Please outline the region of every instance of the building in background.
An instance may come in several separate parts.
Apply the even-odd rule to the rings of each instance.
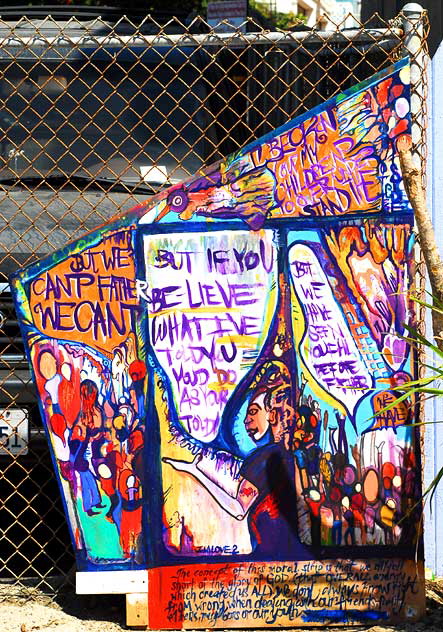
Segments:
[[[292,13],[298,16],[304,16],[307,26],[312,27],[316,26],[322,29],[334,28],[338,25],[343,28],[355,26],[355,20],[348,17],[350,13],[354,16],[358,18],[359,14],[359,2],[356,0],[275,0],[276,10],[281,13]]]
[[[429,50],[432,57],[435,53],[443,37],[443,7],[441,1],[433,0],[422,0],[419,4],[428,11],[430,26],[430,32],[428,40]],[[404,0],[361,0],[361,14],[363,22],[369,21],[376,12],[384,19],[387,20],[394,18],[402,9],[408,3]],[[370,21],[367,26],[372,26]]]
[[[360,14],[360,8],[361,2],[358,0],[336,0],[331,18],[334,23],[341,28],[355,28],[359,26]]]

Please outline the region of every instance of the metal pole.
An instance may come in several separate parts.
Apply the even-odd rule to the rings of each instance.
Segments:
[[[146,35],[139,33],[132,35],[101,35],[87,32],[83,35],[68,35],[60,30],[58,35],[46,37],[38,34],[18,37],[11,36],[10,32],[3,34],[0,23],[0,41],[1,47],[12,51],[17,48],[65,47],[70,48],[75,47],[83,49],[96,48],[109,48],[126,46],[132,49],[152,47],[162,47],[181,46],[186,47],[235,45],[244,44],[254,45],[265,44],[293,44],[297,46],[306,41],[310,43],[314,42],[327,43],[331,40],[347,42],[351,41],[367,43],[373,46],[375,42],[379,43],[390,42],[401,35],[401,31],[395,28],[373,29],[351,29],[342,34],[338,30],[288,32],[283,31],[275,32],[254,32],[240,33],[234,30],[226,33],[215,33],[191,34],[187,33]]]
[[[412,153],[415,166],[421,170],[423,183],[426,192],[426,169],[427,79],[426,69],[428,60],[424,29],[424,9],[419,3],[408,3],[403,8],[404,51],[410,56],[411,68],[411,89]],[[421,433],[423,457],[422,483],[425,490],[438,473],[435,469],[435,451],[439,425],[432,425]],[[426,566],[434,573],[437,567],[435,558],[438,547],[435,514],[438,509],[434,498],[433,506],[430,511],[428,502],[423,508],[425,513],[426,527],[424,534],[424,542]],[[426,269],[422,252],[417,243],[416,258],[416,285],[420,299],[424,299],[426,290]],[[416,305],[417,328],[420,334],[425,336],[427,331],[432,331],[431,312],[418,304]],[[418,377],[423,378],[427,373],[426,364],[433,364],[436,359],[434,353],[428,358],[424,346],[418,346]],[[435,418],[435,410],[433,410],[433,401],[425,401],[423,397],[419,397],[419,421],[425,421],[428,417],[432,422]]]
[[[424,35],[424,9],[419,3],[408,3],[403,8],[404,51],[410,56],[411,64],[411,108],[412,130],[412,150],[414,162],[422,171],[423,178],[425,174],[426,150],[426,95],[427,79],[426,75],[427,57]]]

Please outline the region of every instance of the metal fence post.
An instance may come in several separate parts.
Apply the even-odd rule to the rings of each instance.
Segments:
[[[414,163],[425,172],[426,149],[426,139],[425,135],[426,125],[426,91],[427,87],[426,70],[428,58],[425,41],[425,11],[419,3],[408,3],[402,9],[404,37],[404,50],[410,56],[411,68],[411,102],[412,136]]]

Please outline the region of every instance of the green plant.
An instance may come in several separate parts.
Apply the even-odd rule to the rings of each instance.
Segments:
[[[307,20],[306,16],[300,13],[296,14],[292,12],[286,13],[282,13],[278,12],[276,15],[276,27],[283,30],[286,30],[292,27],[301,25],[306,24]]]
[[[412,299],[419,305],[430,311],[432,318],[432,335],[429,339],[415,328],[407,327],[410,335],[409,340],[421,345],[422,350],[428,354],[432,352],[436,361],[430,365],[426,360],[421,364],[427,371],[425,376],[402,385],[402,390],[397,401],[418,396],[424,399],[443,396],[443,264],[432,221],[427,205],[423,174],[414,161],[409,146],[399,147],[399,156],[402,175],[408,197],[414,212],[419,242],[424,259],[431,287],[431,302],[427,302],[419,298]],[[422,495],[422,501],[427,499],[431,502],[438,486],[443,477],[443,466],[437,473]],[[423,425],[439,423],[443,420],[419,421],[417,425]]]
[[[434,334],[429,339],[415,327],[404,324],[409,336],[401,338],[408,342],[418,352],[419,366],[426,369],[426,375],[391,388],[393,392],[397,392],[399,396],[376,414],[387,412],[403,401],[411,402],[411,406],[415,406],[419,397],[421,403],[434,397],[443,397],[443,348]],[[427,302],[416,296],[411,297],[414,303],[432,312],[434,322],[443,318],[443,301],[431,294],[431,302]],[[420,500],[409,510],[408,515],[416,508],[419,503],[428,501],[432,503],[437,487],[443,478],[443,466],[422,494]],[[411,426],[422,426],[442,423],[443,420],[420,420]],[[435,362],[429,363],[427,358],[433,353]],[[425,356],[425,361],[420,359]]]
[[[280,12],[275,13],[270,10],[269,4],[255,0],[249,0],[249,7],[260,13],[264,18],[272,23],[274,27],[283,30],[287,30],[295,26],[299,26],[305,24],[307,19],[302,13],[296,14],[293,12],[284,13]]]

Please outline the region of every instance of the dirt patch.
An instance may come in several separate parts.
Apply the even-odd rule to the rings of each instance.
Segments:
[[[124,595],[102,596],[80,596],[69,592],[58,597],[55,601],[36,589],[26,594],[14,595],[11,590],[2,586],[0,592],[0,632],[120,632],[130,629],[125,626],[125,599]],[[354,627],[348,628],[355,632],[443,632],[443,581],[427,581],[427,615],[420,623],[391,626]],[[343,632],[343,628],[321,628],[330,632]],[[304,632],[299,627],[295,632]]]
[[[124,630],[125,628],[116,623],[108,622],[92,619],[82,619],[55,608],[39,604],[28,603],[23,606],[19,606],[12,604],[4,604],[0,606],[0,611],[2,632],[29,632],[44,631],[69,632],[102,632],[105,630],[111,632]],[[91,613],[92,618],[95,615]]]
[[[128,629],[125,625],[125,595],[101,596],[84,596],[76,595],[72,592],[60,595],[55,601],[36,588],[26,594],[8,596],[8,591],[2,588],[0,595],[0,632],[111,632],[120,632]]]

